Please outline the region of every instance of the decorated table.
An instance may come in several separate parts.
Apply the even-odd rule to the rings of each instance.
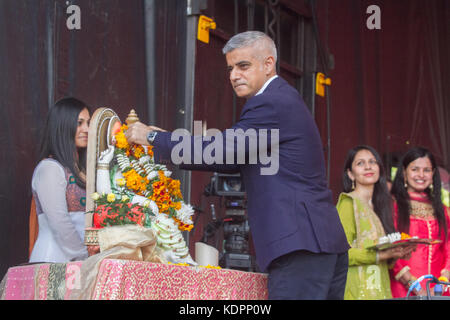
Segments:
[[[38,263],[11,267],[0,284],[0,299],[53,300],[71,299],[78,300],[135,300],[140,299],[163,300],[176,299],[189,300],[206,299],[258,300],[267,299],[267,275],[212,267],[208,265],[217,265],[218,261],[208,262],[206,267],[193,260],[182,232],[189,232],[194,227],[192,217],[194,213],[193,207],[184,201],[180,188],[180,181],[171,177],[172,172],[164,165],[155,162],[152,147],[127,142],[125,133],[129,125],[139,120],[133,109],[123,125],[114,110],[107,108],[98,108],[91,118],[87,151],[86,194],[85,229],[84,238],[90,256],[86,260],[66,263]],[[30,261],[49,261],[48,256],[34,258]],[[52,259],[51,261],[68,261]]]
[[[96,300],[168,300],[172,299],[193,300],[262,300],[267,299],[267,274],[253,273],[227,269],[216,269],[201,267],[193,267],[131,260],[105,259],[101,263],[91,295],[91,299]],[[48,263],[19,266],[10,268],[4,278],[0,286],[1,299],[10,300],[42,300],[69,299],[73,289],[79,288],[81,282],[80,273],[82,262],[78,261],[65,264]]]

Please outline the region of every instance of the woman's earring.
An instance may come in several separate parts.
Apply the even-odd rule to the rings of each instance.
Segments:
[[[408,186],[407,181],[405,181],[404,186],[406,189]]]
[[[434,184],[430,184],[429,189],[430,187],[430,191],[433,191],[434,186],[432,185]]]
[[[352,180],[352,190],[356,189],[355,188],[355,182],[356,181]]]

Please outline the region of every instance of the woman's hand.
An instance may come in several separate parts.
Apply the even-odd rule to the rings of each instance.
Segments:
[[[407,244],[399,247],[403,249],[402,250],[403,256],[399,259],[408,260],[411,258],[412,251],[413,252],[416,250],[417,246],[417,244]]]
[[[400,246],[380,251],[379,250],[378,257],[379,261],[383,261],[391,259],[402,259],[407,260],[411,257],[411,253],[415,250],[417,245],[415,244],[407,244],[409,245]]]
[[[441,277],[445,277],[446,279],[450,279],[450,270],[444,269],[442,269],[441,273]],[[449,281],[444,281],[447,282]]]
[[[410,271],[406,271],[404,275],[399,279],[400,283],[402,283],[408,291],[410,288],[410,286],[417,278],[412,275]],[[417,296],[426,296],[427,294],[426,288],[422,286],[420,287],[422,288],[418,291],[417,289],[413,289],[412,292],[413,293]],[[433,289],[429,291],[433,295],[434,295],[434,291]]]

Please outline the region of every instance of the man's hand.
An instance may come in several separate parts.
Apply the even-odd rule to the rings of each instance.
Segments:
[[[128,126],[128,130],[125,133],[128,142],[143,145],[149,145],[148,141],[147,140],[147,134],[151,131],[164,131],[162,132],[166,131],[162,129],[154,126],[147,126],[140,122],[136,122]]]
[[[100,253],[100,247],[98,246],[88,245],[87,247],[89,257],[90,256]]]

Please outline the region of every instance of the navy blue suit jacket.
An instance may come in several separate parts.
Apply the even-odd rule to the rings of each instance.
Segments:
[[[243,109],[239,121],[231,128],[245,131],[249,129],[279,129],[279,171],[273,175],[261,175],[261,168],[269,165],[255,164],[214,164],[184,165],[180,168],[225,172],[240,172],[247,192],[248,217],[255,247],[257,263],[262,271],[266,271],[271,261],[282,255],[301,249],[317,253],[342,253],[348,250],[349,246],[329,189],[326,180],[325,164],[322,144],[316,124],[299,93],[282,78],[277,76],[267,87],[263,93],[248,99]],[[171,133],[158,133],[153,144],[155,157],[159,161],[170,160],[172,149],[179,141],[171,141]],[[202,141],[201,145],[203,150],[210,142]],[[224,153],[231,152],[224,146]],[[196,151],[192,150],[192,159]],[[224,131],[224,141],[227,139]]]

